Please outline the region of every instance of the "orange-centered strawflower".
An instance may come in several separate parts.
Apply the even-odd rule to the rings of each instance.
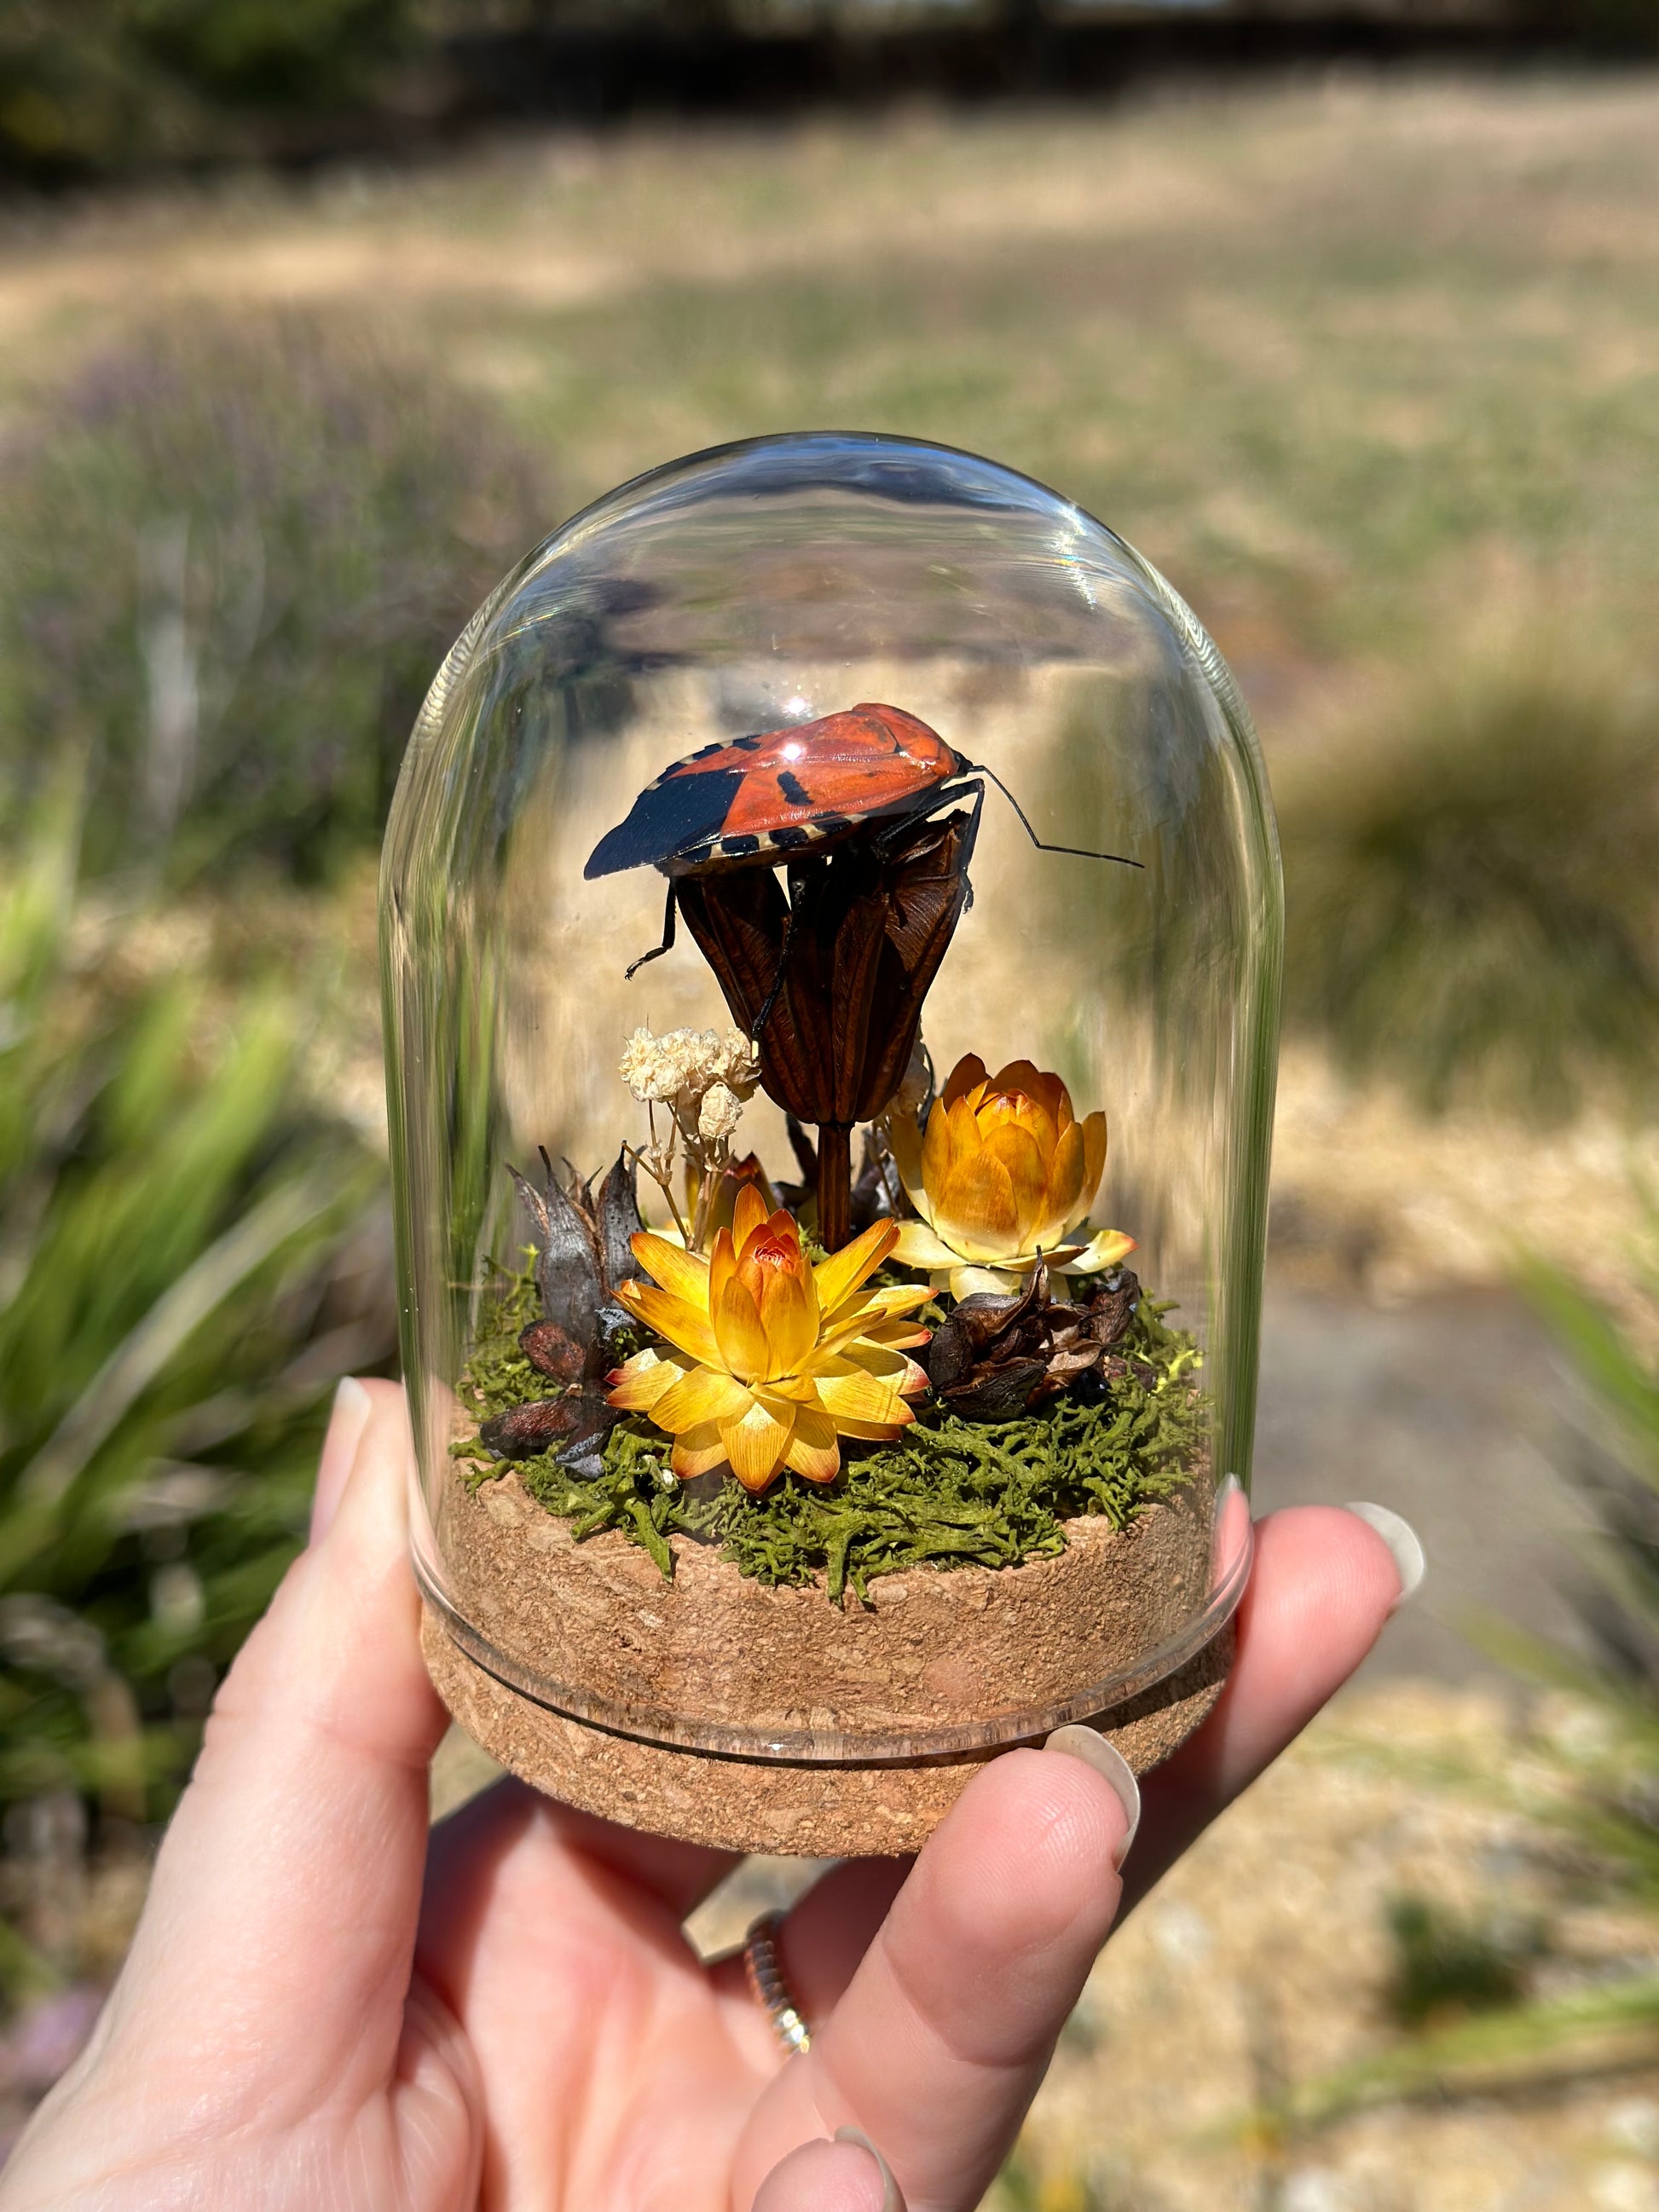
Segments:
[[[667,1347],[641,1351],[608,1377],[610,1404],[646,1416],[674,1439],[672,1472],[685,1479],[727,1465],[746,1489],[758,1494],[787,1467],[810,1481],[828,1484],[840,1470],[839,1437],[887,1441],[915,1418],[903,1394],[925,1388],[927,1377],[905,1349],[927,1342],[929,1332],[907,1318],[930,1296],[924,1287],[864,1288],[898,1240],[896,1223],[880,1222],[814,1267],[805,1260],[795,1220],[781,1209],[769,1214],[752,1183],[738,1191],[732,1229],[720,1229],[707,1260],[647,1231],[632,1237],[632,1250],[655,1283],[623,1282],[616,1295]]]
[[[895,1255],[904,1265],[929,1270],[933,1287],[960,1299],[979,1291],[1006,1292],[1018,1288],[1041,1259],[1054,1275],[1095,1273],[1113,1265],[1134,1249],[1133,1239],[1115,1230],[1089,1232],[1084,1224],[1098,1188],[1108,1149],[1105,1115],[1097,1110],[1079,1123],[1063,1081],[1022,1060],[988,1077],[982,1060],[971,1054],[958,1061],[931,1111],[924,1134],[908,1112],[895,1111],[888,1132],[899,1174],[920,1219],[902,1223]]]

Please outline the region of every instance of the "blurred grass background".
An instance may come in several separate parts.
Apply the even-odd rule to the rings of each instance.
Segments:
[[[1659,79],[1561,72],[1172,88],[1111,109],[1066,106],[517,138],[441,166],[179,176],[118,196],[0,204],[0,1977],[19,2009],[108,1971],[147,1842],[185,1773],[213,1686],[300,1538],[317,1441],[337,1376],[392,1358],[372,952],[372,855],[404,732],[424,682],[483,589],[545,528],[634,471],[727,436],[821,423],[915,433],[988,452],[1075,495],[1159,564],[1212,626],[1259,715],[1281,805],[1291,923],[1283,1190],[1298,1203],[1298,1263],[1340,1271],[1357,1186],[1415,1274],[1500,1281],[1528,1243],[1544,1255],[1533,1286],[1561,1343],[1626,1407],[1607,1432],[1625,1474],[1596,1494],[1635,1628],[1574,1685],[1613,1731],[1564,1795],[1625,1825],[1575,1842],[1582,1878],[1611,1896],[1651,1842],[1652,1580],[1647,1450],[1659,1290],[1630,1249],[1631,1174],[1651,1158],[1659,1052]],[[1504,1954],[1479,1897],[1454,1908],[1395,1899],[1397,1953],[1376,1973],[1383,2035],[1389,1985],[1459,2003],[1457,1976],[1537,2009],[1532,1957]],[[1167,2204],[1036,2137],[1006,2185],[1011,2204]],[[1416,1192],[1477,1154],[1497,1182],[1460,1249],[1398,1229]],[[1277,2152],[1249,2167],[1263,2212],[1371,2212],[1371,2198],[1294,2199]],[[0,2051],[0,2100],[52,2069],[18,2028]],[[176,40],[209,39],[212,10],[140,14]],[[392,13],[343,9],[373,47]]]

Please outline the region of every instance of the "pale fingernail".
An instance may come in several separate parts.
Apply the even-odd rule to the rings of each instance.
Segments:
[[[836,2130],[834,2141],[856,2145],[866,2150],[875,2161],[882,2179],[884,2188],[881,2212],[905,2212],[904,2203],[895,2178],[881,2152],[862,2130],[849,2125]]]
[[[1401,1578],[1401,1590],[1389,1609],[1391,1613],[1407,1603],[1424,1581],[1427,1562],[1422,1543],[1411,1524],[1395,1510],[1372,1502],[1350,1501],[1344,1509],[1363,1520],[1380,1535],[1390,1552]]]
[[[371,1395],[357,1377],[347,1376],[338,1384],[319,1462],[310,1522],[310,1541],[315,1545],[327,1534],[348,1480],[374,1405]]]
[[[1115,1853],[1115,1864],[1121,1869],[1135,1837],[1141,1815],[1141,1795],[1134,1773],[1116,1747],[1097,1730],[1085,1724],[1068,1724],[1052,1732],[1046,1739],[1042,1749],[1078,1758],[1100,1773],[1115,1790],[1123,1807],[1127,1826]]]

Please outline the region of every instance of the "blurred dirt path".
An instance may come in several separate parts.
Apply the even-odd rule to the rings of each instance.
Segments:
[[[1462,1913],[1522,1929],[1534,1915],[1550,1928],[1553,1952],[1536,1974],[1540,1993],[1564,1994],[1655,1970],[1659,1930],[1651,1915],[1572,1887],[1556,1834],[1532,1812],[1544,1777],[1567,1775],[1593,1717],[1563,1702],[1537,1711],[1534,1735],[1522,1735],[1504,1698],[1396,1681],[1342,1700],[1205,1837],[1114,1939],[1091,1977],[1022,2139],[1025,2189],[999,2191],[986,2209],[1100,2205],[1135,2212],[1659,2212],[1659,2075],[1651,2045],[1581,2049],[1509,2087],[1382,2106],[1304,2136],[1247,2123],[1251,2105],[1397,2045],[1384,1994],[1395,1957],[1386,1930],[1391,1899],[1425,1895]]]
[[[1370,1500],[1395,1508],[1419,1531],[1430,1568],[1419,1599],[1398,1616],[1358,1679],[1427,1675],[1449,1684],[1498,1676],[1500,1669],[1461,1632],[1481,1614],[1501,1613],[1535,1633],[1583,1649],[1583,1630],[1565,1593],[1573,1579],[1584,1583],[1572,1548],[1586,1522],[1582,1508],[1559,1472],[1575,1396],[1546,1336],[1524,1305],[1501,1290],[1426,1295],[1389,1310],[1356,1297],[1273,1285],[1267,1299],[1255,1491],[1257,1511],[1293,1504]]]

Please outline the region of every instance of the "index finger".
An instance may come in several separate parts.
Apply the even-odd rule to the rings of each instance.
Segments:
[[[356,1431],[346,1470],[338,1432],[325,1455],[321,1533],[295,1563],[228,1675],[209,1721],[203,1752],[163,1843],[137,1936],[100,2031],[106,2044],[128,2039],[145,2057],[152,2119],[203,2124],[207,2111],[222,2119],[266,2097],[277,2074],[295,2100],[363,2093],[387,2079],[398,2046],[427,1843],[428,1765],[447,1719],[420,1658],[417,1595],[409,1565],[405,1502],[410,1443],[402,1390],[380,1382],[366,1385],[368,1408],[344,1409],[336,1425]]]
[[[1237,1655],[1221,1697],[1203,1726],[1146,1781],[1142,1822],[1126,1870],[1122,1911],[1132,1910],[1198,1836],[1288,1746],[1368,1655],[1401,1592],[1401,1572],[1384,1540],[1357,1514],[1335,1507],[1305,1507],[1275,1513],[1258,1523],[1256,1566],[1239,1611]]]

